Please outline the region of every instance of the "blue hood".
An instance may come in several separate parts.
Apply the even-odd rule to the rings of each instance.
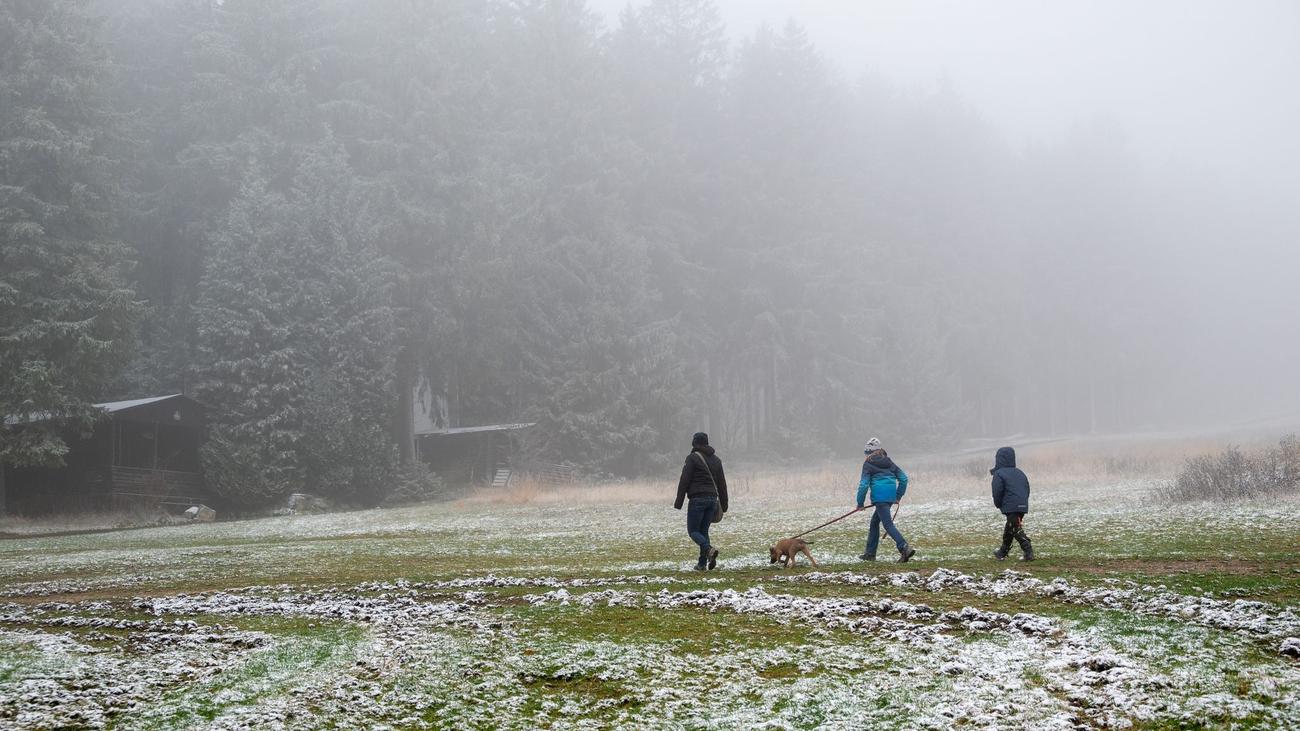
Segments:
[[[995,457],[995,467],[990,470],[990,474],[999,469],[1010,467],[1012,468],[1016,467],[1016,459],[1013,447],[1002,447],[997,450]]]

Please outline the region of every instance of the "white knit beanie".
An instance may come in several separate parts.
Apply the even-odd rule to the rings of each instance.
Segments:
[[[871,437],[866,443],[864,447],[864,453],[870,453],[883,448],[880,439],[876,437]]]

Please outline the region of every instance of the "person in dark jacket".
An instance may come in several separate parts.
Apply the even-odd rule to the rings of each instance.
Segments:
[[[894,541],[900,554],[899,562],[907,562],[916,552],[907,542],[895,525],[890,514],[890,507],[901,500],[907,490],[908,475],[891,460],[883,448],[879,439],[872,437],[864,447],[865,457],[856,499],[858,510],[864,510],[868,496],[874,509],[864,553],[858,558],[874,562],[879,542],[881,525]]]
[[[1001,546],[993,555],[998,560],[1004,560],[1008,554],[1013,537],[1017,542],[1023,551],[1022,560],[1033,560],[1034,556],[1031,542],[1023,528],[1023,519],[1028,510],[1030,487],[1029,481],[1025,473],[1016,467],[1015,453],[1013,447],[1002,447],[996,451],[994,468],[989,471],[992,476],[992,494],[994,505],[1005,515],[1006,521],[1003,532]]]
[[[710,543],[709,528],[715,517],[715,513],[725,513],[728,509],[727,486],[722,464],[715,451],[708,443],[708,434],[701,432],[693,434],[691,452],[686,459],[680,475],[674,508],[681,509],[684,499],[689,498],[687,513],[687,533],[699,548],[699,558],[695,570],[702,571],[716,569],[719,550]]]

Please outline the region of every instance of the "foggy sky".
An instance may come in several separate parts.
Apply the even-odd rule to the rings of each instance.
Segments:
[[[996,127],[1013,147],[1054,141],[1075,125],[1103,119],[1120,125],[1146,160],[1157,165],[1171,159],[1197,159],[1246,184],[1261,177],[1300,186],[1300,25],[1300,4],[1289,0],[1216,1],[1212,0],[1090,0],[1086,2],[919,0],[720,0],[717,5],[733,41],[750,35],[761,22],[779,29],[789,18],[797,21],[846,80],[871,72],[908,90],[929,91],[946,79]],[[590,6],[614,22],[627,0],[592,0]]]
[[[848,83],[869,75],[896,87],[901,94],[929,94],[946,85],[978,112],[1013,151],[1055,145],[1084,127],[1100,124],[1115,130],[1141,165],[1150,190],[1175,202],[1145,213],[1150,220],[1196,221],[1205,235],[1156,259],[1163,268],[1148,272],[1148,303],[1178,301],[1164,327],[1190,331],[1183,368],[1201,372],[1207,391],[1228,390],[1257,405],[1250,410],[1258,415],[1300,412],[1300,194],[1300,4],[1291,0],[1143,0],[1034,1],[890,0],[719,0],[717,5],[733,45],[764,23],[778,30],[791,18],[804,27],[831,67]],[[590,7],[614,25],[627,0],[591,0]],[[1182,191],[1197,186],[1214,192],[1193,208]],[[1096,296],[1108,296],[1102,282]]]

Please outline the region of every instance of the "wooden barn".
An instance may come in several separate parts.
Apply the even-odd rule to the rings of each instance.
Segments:
[[[183,507],[203,501],[205,491],[199,456],[205,433],[205,408],[187,396],[177,394],[134,400],[95,404],[105,415],[88,435],[69,429],[63,436],[70,449],[63,467],[55,469],[35,469],[4,467],[0,480],[0,508],[12,513],[29,514],[109,509],[137,504]],[[5,428],[24,428],[16,419],[8,419]]]

